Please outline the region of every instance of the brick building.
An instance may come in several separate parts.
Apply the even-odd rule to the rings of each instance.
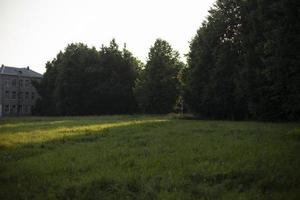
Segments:
[[[5,116],[16,116],[31,115],[33,106],[34,106],[38,95],[35,89],[32,84],[32,81],[41,81],[42,75],[36,72],[32,71],[29,67],[23,68],[10,67],[2,65],[0,69],[0,117]]]

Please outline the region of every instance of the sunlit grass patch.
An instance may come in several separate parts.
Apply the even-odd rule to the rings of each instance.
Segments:
[[[97,122],[91,124],[85,125],[85,124],[69,126],[64,127],[65,123],[71,122],[65,120],[61,121],[47,122],[38,124],[32,127],[31,131],[23,132],[21,127],[29,124],[24,123],[18,124],[18,131],[15,131],[13,134],[9,132],[9,129],[5,132],[0,134],[0,147],[10,147],[16,145],[32,143],[38,143],[61,138],[73,136],[77,136],[85,134],[101,134],[102,130],[115,127],[135,125],[147,123],[151,123],[164,122],[169,121],[166,119],[146,119],[142,120],[120,121],[108,123],[102,122],[97,123]],[[39,124],[41,126],[46,125],[55,125],[55,127],[47,127],[39,128]],[[8,128],[12,127],[15,128],[12,124],[7,125],[9,126],[4,125],[3,128]],[[29,123],[30,126],[33,123]]]

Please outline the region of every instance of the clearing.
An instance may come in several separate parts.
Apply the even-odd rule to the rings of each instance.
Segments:
[[[71,117],[23,118],[8,118],[0,120],[0,199],[156,199],[296,199],[300,199],[300,123],[272,123],[250,122],[208,121],[182,119],[170,116],[128,116]]]

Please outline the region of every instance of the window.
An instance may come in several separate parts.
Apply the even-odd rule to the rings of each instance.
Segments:
[[[35,97],[35,93],[33,91],[31,94],[31,98],[33,101]]]
[[[18,105],[18,113],[22,113],[22,105]]]
[[[28,87],[30,86],[30,84],[29,80],[25,80],[25,86]]]
[[[16,86],[17,82],[16,78],[15,80],[14,78],[12,81],[12,86]]]
[[[18,97],[19,99],[23,99],[23,92],[19,92]]]
[[[16,91],[12,91],[12,99],[16,99]]]
[[[7,78],[4,83],[5,86],[8,87],[9,87],[9,80]]]
[[[23,80],[21,78],[19,81],[19,86],[22,87],[23,87]]]
[[[11,113],[16,113],[17,109],[16,111],[16,105],[11,105],[11,110],[10,108]]]
[[[8,98],[9,98],[9,91],[5,91],[5,97]]]
[[[30,106],[26,105],[24,107],[24,113],[28,113],[28,109],[29,107]]]
[[[29,92],[25,92],[25,99],[28,99],[29,97]]]
[[[9,113],[9,105],[5,105],[4,107],[4,111],[5,113]]]

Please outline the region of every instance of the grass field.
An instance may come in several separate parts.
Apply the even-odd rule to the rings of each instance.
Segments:
[[[169,116],[101,116],[99,117],[24,118],[8,118],[0,120],[0,200],[14,199],[155,199],[289,199],[300,199],[300,123],[269,123],[247,122],[207,121],[181,119]]]

